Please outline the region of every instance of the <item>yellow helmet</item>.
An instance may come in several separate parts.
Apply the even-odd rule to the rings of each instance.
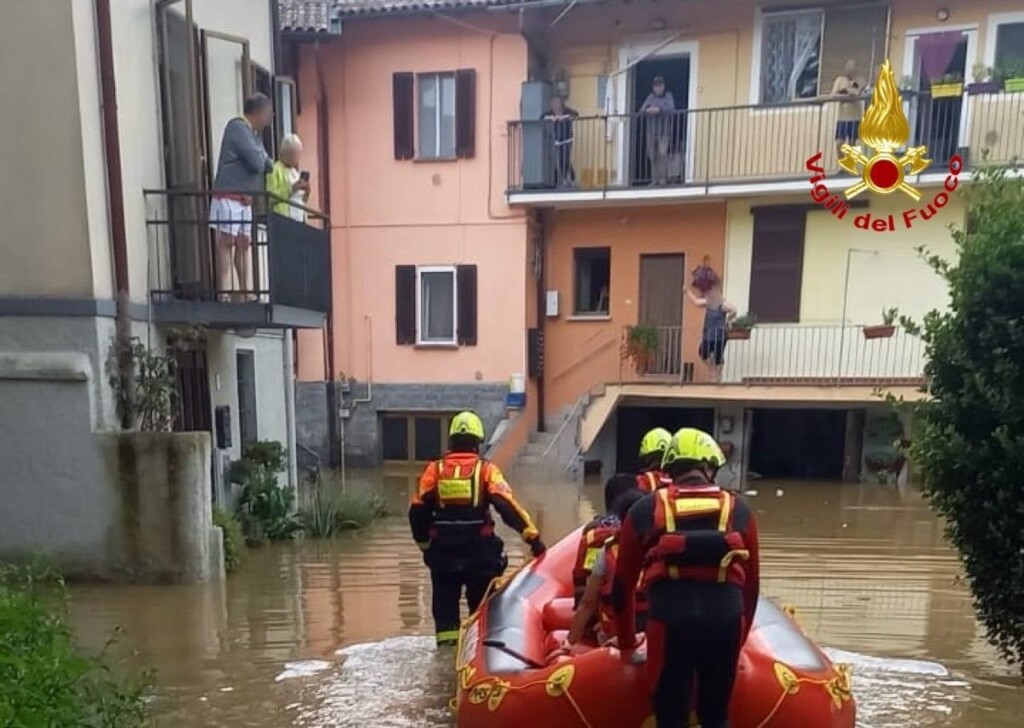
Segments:
[[[484,441],[484,427],[482,422],[478,415],[470,411],[463,411],[456,415],[451,422],[449,432],[449,436],[467,436],[474,437],[480,441]]]
[[[664,454],[670,444],[672,436],[668,430],[658,427],[647,432],[642,439],[639,450],[639,456],[642,458],[658,453]]]
[[[663,469],[676,461],[689,461],[709,464],[715,467],[722,467],[725,463],[725,457],[720,447],[713,437],[705,432],[694,428],[682,428],[671,437],[671,441],[665,452],[662,462]]]

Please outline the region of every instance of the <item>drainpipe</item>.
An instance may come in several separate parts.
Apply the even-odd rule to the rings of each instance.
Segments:
[[[546,250],[545,217],[544,211],[537,211],[531,215],[534,229],[532,236],[534,240],[534,244],[538,250],[535,259],[539,261],[539,270],[535,273],[536,297],[536,325],[540,340],[544,340],[546,317]],[[545,376],[542,368],[536,379],[537,409],[537,432],[546,432],[545,401]]]
[[[109,221],[116,294],[116,325],[115,342],[119,377],[124,398],[121,425],[124,430],[132,429],[135,420],[134,393],[134,367],[129,348],[131,336],[129,277],[124,207],[123,186],[112,36],[110,0],[95,0],[95,12],[100,78],[102,119]]]

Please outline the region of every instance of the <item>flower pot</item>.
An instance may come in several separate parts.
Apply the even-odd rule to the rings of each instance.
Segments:
[[[751,329],[747,328],[733,328],[727,330],[726,334],[727,340],[749,340],[751,336]]]
[[[862,331],[865,339],[889,338],[893,336],[896,328],[895,325],[877,325],[873,326],[864,326]]]
[[[1024,92],[1024,77],[1019,78],[1009,78],[1004,80],[1004,90],[1007,92]]]
[[[963,85],[960,81],[953,83],[931,84],[931,94],[933,98],[949,98],[961,96],[963,92]]]
[[[999,82],[993,81],[987,81],[983,82],[977,82],[966,85],[966,90],[968,94],[977,95],[998,93],[1003,90],[1002,86]]]

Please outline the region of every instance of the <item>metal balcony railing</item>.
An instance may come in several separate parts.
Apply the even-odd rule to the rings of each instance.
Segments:
[[[810,177],[804,163],[820,151],[822,165],[829,175],[837,173],[837,124],[852,115],[860,116],[869,100],[822,99],[789,103],[685,110],[654,116],[636,113],[576,118],[572,123],[537,120],[512,121],[509,125],[509,193],[550,191],[604,191],[663,186],[710,188],[717,185],[798,180]],[[1024,93],[1000,93],[935,98],[926,93],[903,92],[904,110],[911,127],[910,146],[926,145],[935,171],[944,171],[951,156],[960,152],[969,166],[987,156],[989,161],[1003,163],[1024,157]]]
[[[755,325],[747,339],[736,339],[723,332],[722,365],[715,370],[702,359],[702,353],[713,355],[713,350],[702,349],[703,330],[678,327],[657,327],[658,347],[639,363],[636,356],[624,356],[620,372],[620,382],[655,381],[690,384],[793,385],[831,386],[913,386],[923,383],[925,359],[923,341],[899,328],[877,338],[866,338],[865,327],[872,336],[871,327],[838,324],[814,325]],[[623,353],[626,355],[630,326],[623,333]]]
[[[206,191],[147,190],[145,194],[150,251],[150,291],[154,305],[182,303],[233,305],[256,304],[327,314],[330,300],[329,221],[321,212],[263,193],[246,195],[251,199],[251,213],[238,212],[211,215],[211,205],[215,203],[213,193]],[[207,313],[218,310],[207,306]]]

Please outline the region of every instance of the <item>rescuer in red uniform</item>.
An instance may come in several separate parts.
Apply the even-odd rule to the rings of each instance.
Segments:
[[[458,639],[460,620],[459,606],[464,588],[470,613],[478,608],[490,582],[503,573],[507,565],[503,541],[494,533],[495,525],[489,509],[493,506],[506,524],[521,535],[535,557],[544,553],[545,547],[528,512],[518,503],[499,468],[479,456],[479,448],[484,439],[483,423],[474,412],[461,412],[452,421],[449,434],[449,451],[441,460],[429,463],[423,473],[409,509],[409,521],[414,539],[424,555],[424,561],[430,570],[433,594],[432,609],[438,645],[454,645]]]
[[[728,728],[728,710],[740,652],[752,624],[759,592],[758,540],[754,513],[740,498],[713,485],[715,472],[726,461],[713,437],[690,427],[675,432],[662,465],[675,483],[644,497],[631,508],[618,533],[619,550],[612,598],[617,620],[617,634],[624,659],[631,660],[637,644],[634,619],[637,580],[642,570],[648,602],[647,659],[657,728],[686,728],[689,724],[690,701],[696,687],[697,712],[701,728]]]

